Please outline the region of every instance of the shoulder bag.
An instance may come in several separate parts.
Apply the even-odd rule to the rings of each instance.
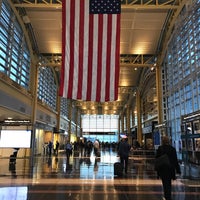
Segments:
[[[169,158],[167,154],[164,154],[160,156],[155,159],[155,170],[158,170],[164,166],[169,167],[170,167],[170,162]]]

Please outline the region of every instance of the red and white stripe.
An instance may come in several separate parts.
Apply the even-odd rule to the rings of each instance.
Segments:
[[[63,26],[62,67],[61,74],[60,95],[67,98],[101,102],[117,100],[118,94],[119,69],[120,47],[120,14],[89,14],[89,0],[67,0],[62,2],[63,6],[63,18],[62,16]]]

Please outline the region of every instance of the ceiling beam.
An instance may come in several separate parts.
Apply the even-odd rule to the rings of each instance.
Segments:
[[[179,5],[179,1],[177,1],[176,5],[174,0],[165,0],[161,1],[155,0],[157,1],[145,0],[147,1],[141,0],[122,0],[121,5],[122,3],[121,8],[123,12],[131,10],[140,9],[158,9],[160,10],[177,9]],[[33,0],[35,1],[29,0],[23,0],[22,3],[14,3],[15,8],[16,7],[29,8],[52,8],[61,9],[62,7],[62,1],[60,0],[54,0],[56,1],[50,0],[43,0],[41,3],[41,0]]]
[[[154,55],[133,54],[121,54],[120,57],[120,66],[123,67],[153,67],[155,64],[156,60],[156,56]],[[41,66],[46,67],[60,67],[62,62],[62,56],[60,55],[45,55],[44,53],[40,59],[38,64]]]

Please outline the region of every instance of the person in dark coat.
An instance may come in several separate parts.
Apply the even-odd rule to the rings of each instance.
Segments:
[[[60,145],[58,141],[56,141],[55,154],[58,155],[59,148],[59,144]]]
[[[157,170],[158,177],[160,177],[162,181],[163,188],[164,194],[164,198],[162,199],[171,200],[171,189],[172,185],[171,181],[176,179],[176,173],[179,174],[181,174],[180,167],[177,157],[176,149],[170,145],[169,137],[165,136],[162,138],[162,145],[158,147],[156,154],[156,158],[159,157],[164,154],[167,154],[169,158],[170,164],[170,166],[162,166],[162,168],[158,169]]]
[[[125,170],[125,173],[127,173],[128,165],[128,161],[129,153],[131,149],[131,147],[128,142],[128,138],[125,136],[126,137],[122,138],[121,142],[119,144],[118,154],[120,158],[120,161],[122,165],[124,170]]]
[[[52,153],[53,144],[52,141],[49,141],[48,146],[48,151],[50,157]]]

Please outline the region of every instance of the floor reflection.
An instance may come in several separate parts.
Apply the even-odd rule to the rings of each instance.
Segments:
[[[114,176],[114,163],[120,160],[118,159],[116,151],[106,151],[102,151],[100,157],[94,156],[92,152],[90,156],[83,156],[77,153],[73,156],[67,159],[65,153],[61,153],[57,156],[39,156],[34,158],[33,161],[27,158],[17,159],[16,163],[9,164],[9,158],[0,159],[0,200],[52,200],[62,200],[66,199],[79,200],[85,199],[94,200],[102,199],[127,200],[144,200],[148,199],[155,200],[161,199],[162,195],[162,188],[161,181],[157,179],[155,171],[154,172],[153,158],[142,156],[131,156],[129,161],[128,174],[121,177]],[[173,200],[187,200],[191,198],[195,200],[199,199],[200,191],[200,182],[185,178],[185,174],[191,171],[191,165],[189,168],[182,165],[182,171],[185,173],[177,180],[173,184]],[[194,171],[197,176],[199,172],[196,167]]]
[[[9,163],[9,171],[10,171],[13,178],[17,178],[16,169],[16,163]]]

